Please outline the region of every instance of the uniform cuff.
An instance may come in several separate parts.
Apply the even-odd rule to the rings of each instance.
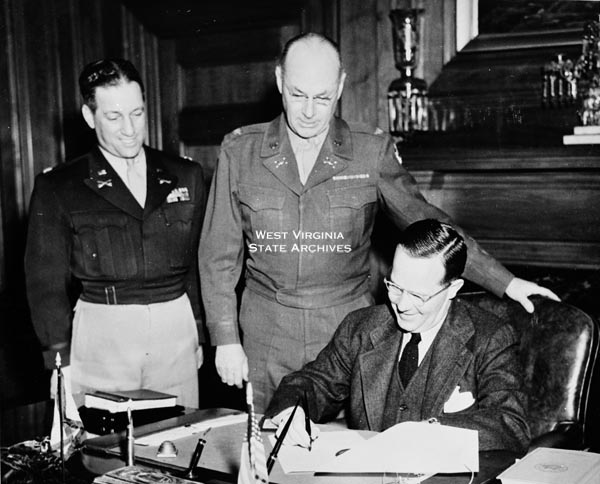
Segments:
[[[208,326],[211,343],[212,346],[219,346],[229,344],[239,344],[240,340],[239,331],[237,323],[229,322],[220,322],[222,323],[210,324]]]

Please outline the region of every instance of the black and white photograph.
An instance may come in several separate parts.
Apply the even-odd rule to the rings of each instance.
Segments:
[[[0,473],[2,484],[184,483],[227,484],[597,484],[600,480],[600,156],[600,0],[0,0]]]

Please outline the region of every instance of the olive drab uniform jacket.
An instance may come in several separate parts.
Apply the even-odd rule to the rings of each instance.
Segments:
[[[322,308],[344,303],[367,292],[368,288],[371,236],[377,211],[383,210],[400,229],[420,219],[433,218],[449,222],[449,216],[427,202],[418,190],[415,180],[403,167],[391,137],[380,130],[334,118],[313,169],[304,186],[299,179],[297,165],[286,129],[286,122],[283,115],[268,123],[247,126],[234,131],[224,139],[210,193],[201,241],[200,269],[202,274],[202,291],[211,343],[215,345],[239,343],[236,289],[244,266],[246,287],[283,305],[301,308]],[[465,277],[501,296],[513,276],[488,254],[471,238],[466,236],[469,254]]]

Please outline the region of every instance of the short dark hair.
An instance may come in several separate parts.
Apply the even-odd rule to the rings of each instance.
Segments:
[[[467,255],[467,247],[463,237],[449,224],[433,219],[426,219],[411,224],[402,232],[398,245],[404,249],[410,256],[425,258],[442,255],[445,268],[445,275],[442,284],[447,284],[462,276],[466,263]]]
[[[312,32],[308,32],[297,35],[287,41],[278,60],[278,64],[283,72],[285,69],[285,64],[289,51],[293,45],[300,42],[314,40],[330,46],[335,51],[339,64],[340,70],[340,74],[344,71],[343,67],[339,45],[335,41],[324,35]]]
[[[123,82],[138,82],[144,97],[144,85],[139,73],[130,61],[118,58],[109,58],[95,61],[86,65],[79,76],[79,82],[80,92],[86,105],[95,113],[96,107],[96,88],[106,86],[115,86]]]

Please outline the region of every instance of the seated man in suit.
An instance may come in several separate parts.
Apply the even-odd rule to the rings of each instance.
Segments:
[[[296,402],[303,400],[315,422],[332,420],[342,408],[346,409],[347,422],[350,428],[382,431],[400,422],[430,420],[446,425],[478,430],[480,450],[505,449],[526,450],[530,437],[526,417],[526,396],[522,390],[522,371],[519,363],[517,334],[511,326],[502,324],[491,314],[468,304],[455,296],[465,281],[461,279],[466,259],[466,246],[462,237],[448,224],[429,219],[414,223],[406,229],[396,250],[390,277],[385,280],[391,304],[368,307],[352,312],[344,319],[331,340],[314,361],[283,378],[266,412],[281,429]],[[303,408],[298,407],[285,442],[305,446],[311,445],[305,426]]]

